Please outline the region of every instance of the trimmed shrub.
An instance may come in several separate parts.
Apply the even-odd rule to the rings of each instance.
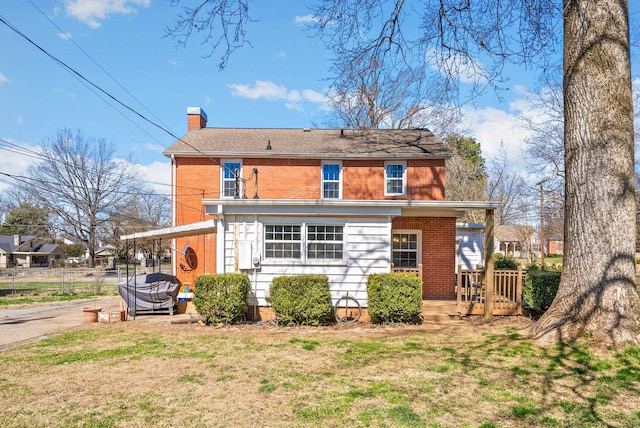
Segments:
[[[215,275],[201,275],[196,278],[195,283],[193,302],[196,309],[206,324],[233,323],[242,319],[247,309],[247,300],[251,284],[247,274],[233,273]]]
[[[416,322],[419,318],[422,302],[422,284],[420,279],[414,275],[407,273],[386,273],[382,274],[372,274],[368,276],[367,282],[368,304],[368,311],[372,322],[377,323],[412,322]]]
[[[539,271],[531,270],[526,274],[525,283],[523,289],[523,298],[525,306],[537,312],[542,313],[548,309],[556,295],[560,281],[561,276],[561,272],[555,271]]]
[[[494,256],[494,269],[511,269],[515,270],[518,269],[518,263],[513,256],[509,255],[505,256],[500,253],[496,253]]]
[[[266,300],[271,304],[276,315],[276,321],[282,325],[308,325],[315,326],[327,324],[333,319],[333,310],[328,278],[326,275],[299,275],[297,276],[281,276],[274,278],[270,287],[270,296]]]

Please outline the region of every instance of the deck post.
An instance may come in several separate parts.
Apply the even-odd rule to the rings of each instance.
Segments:
[[[515,298],[517,305],[517,314],[522,316],[523,296],[523,291],[524,273],[523,269],[519,265],[518,270],[518,276],[516,288],[516,293]]]
[[[484,253],[485,283],[484,319],[488,319],[493,316],[494,306],[494,209],[487,209],[485,216],[485,232]]]
[[[462,265],[458,264],[457,275],[457,281],[456,279],[457,288],[456,292],[457,296],[457,311],[458,313],[462,313],[461,306],[462,308],[462,298],[461,300],[462,294]]]

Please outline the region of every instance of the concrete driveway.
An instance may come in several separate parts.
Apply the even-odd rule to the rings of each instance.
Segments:
[[[106,310],[118,310],[121,299],[120,297],[110,297],[108,298],[51,305],[31,307],[23,309],[0,309],[0,351],[43,339],[56,334],[93,325],[85,323],[82,307],[102,307]]]

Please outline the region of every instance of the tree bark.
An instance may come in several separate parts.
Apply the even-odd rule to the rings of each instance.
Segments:
[[[616,344],[627,341],[640,342],[640,304],[636,286],[635,257],[634,139],[627,2],[622,0],[564,0],[564,92],[566,181],[565,186],[565,253],[562,277],[557,296],[549,309],[531,329],[539,344],[587,339]]]

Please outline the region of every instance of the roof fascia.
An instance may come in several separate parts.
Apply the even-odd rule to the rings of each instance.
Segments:
[[[229,215],[249,215],[253,214],[268,215],[344,216],[407,216],[430,217],[461,217],[469,210],[488,209],[492,210],[497,208],[497,203],[477,201],[419,201],[397,200],[276,200],[251,199],[203,199],[201,203],[205,206],[207,214],[220,216]]]

